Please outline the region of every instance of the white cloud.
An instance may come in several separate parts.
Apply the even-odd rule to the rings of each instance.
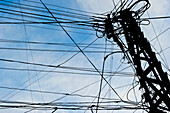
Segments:
[[[113,9],[113,4],[111,0],[103,1],[105,0],[77,0],[77,2],[81,5],[83,9],[89,11],[97,13],[104,13]]]

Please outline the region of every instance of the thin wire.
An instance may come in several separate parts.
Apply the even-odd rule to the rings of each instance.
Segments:
[[[46,29],[50,30],[54,30],[57,31],[55,30],[59,31],[63,31],[63,30],[55,28],[56,29],[52,28],[51,27],[52,26],[59,26],[55,24],[56,25],[52,24],[45,24],[48,25],[52,25],[49,27],[51,28],[47,27],[49,28],[45,27],[43,27],[31,25],[29,25],[27,26],[33,27]],[[0,15],[1,18],[5,18],[15,20],[22,20],[20,19],[19,19],[11,17],[2,16]],[[88,33],[78,31],[74,31],[68,30],[69,32],[83,34],[90,34]],[[78,27],[80,28],[71,26],[63,25],[66,27],[74,29],[84,29],[82,28]],[[28,22],[30,20],[24,20]],[[87,28],[83,30],[88,30],[89,31]],[[47,23],[49,22],[44,22]],[[0,10],[0,12],[1,12],[1,11]],[[2,23],[3,23],[3,22],[2,21]],[[11,22],[10,21],[10,23],[11,23]],[[39,23],[39,22],[38,21],[38,23]],[[91,30],[90,29],[90,31],[91,31]]]
[[[159,35],[162,31],[164,26],[167,19],[168,18],[165,18],[161,27],[160,30]],[[170,10],[170,4],[166,13],[167,16]]]
[[[33,69],[29,69],[29,71],[34,71],[39,72],[43,73],[41,72],[47,73],[45,72],[56,73],[61,73],[68,74],[66,75],[67,77],[69,73],[70,74],[77,75],[92,76],[98,76],[98,74],[94,74],[97,72],[93,71],[83,70],[79,69],[79,71],[86,71],[83,73],[78,72],[66,71],[56,71],[48,70],[50,71],[46,70],[48,71],[44,70],[40,70],[36,69],[37,70]],[[127,77],[133,77],[134,76],[133,73],[131,73],[123,72],[125,73],[121,72],[104,72],[104,76],[112,76]],[[28,71],[28,69],[24,68],[12,68],[4,67],[0,67],[1,70],[6,70],[21,71]],[[113,73],[114,73],[114,75],[110,75]],[[75,69],[71,69],[69,70],[73,70]],[[87,72],[89,73],[84,73]],[[78,70],[77,68],[76,70]]]
[[[76,25],[81,25],[82,27],[72,27],[74,26],[62,25],[65,27],[73,28],[87,30],[94,30],[91,28],[87,28],[91,26],[83,24],[78,24]],[[0,12],[7,14],[16,15],[20,16],[18,13],[22,13],[20,11],[16,11],[17,13],[9,12],[6,11],[7,10],[11,11],[13,10],[1,8],[0,9],[2,9],[6,10],[5,11],[3,11],[1,10]],[[52,19],[46,18],[37,17],[28,15],[22,15],[25,17],[39,19],[51,21],[54,21]],[[55,26],[59,26],[60,25],[48,24],[49,25]],[[40,16],[41,16],[43,15],[37,14],[35,15]],[[12,18],[10,17],[3,17],[6,18]],[[26,20],[24,21],[30,21],[28,20],[24,19]],[[49,16],[44,16],[47,17],[51,17]],[[67,20],[69,19],[65,19],[63,20]],[[71,20],[69,21],[73,21],[75,20]],[[83,26],[85,28],[82,28]],[[27,13],[30,14],[32,13]],[[19,20],[18,18],[17,20]]]
[[[114,73],[113,70],[113,55],[111,55],[110,64],[110,72]],[[111,98],[111,90],[109,86],[108,93],[108,98]],[[110,45],[111,49],[112,48],[110,52],[112,53],[114,49],[114,45]],[[109,79],[110,85],[112,82],[112,78]],[[108,41],[108,40],[107,39],[107,41]]]
[[[4,39],[1,38],[0,41],[2,43],[19,43],[23,44],[24,43],[38,45],[48,45],[59,46],[74,47],[76,46],[71,43],[61,43],[47,42],[32,41],[26,41],[18,40]],[[92,45],[96,46],[100,46],[104,44],[92,44],[90,48],[89,46],[88,48],[99,49],[106,49],[102,47],[93,47]],[[79,43],[80,47],[85,47],[90,44],[83,43]],[[113,48],[106,48],[107,50],[111,50]]]
[[[18,90],[25,91],[25,92],[29,92],[32,91],[30,92],[40,93],[51,94],[58,95],[73,96],[81,97],[86,98],[84,97],[89,98],[96,98],[96,96],[85,95],[73,93],[68,93],[58,92],[54,91],[56,92],[52,91],[38,90],[31,89],[33,90],[31,90],[23,88],[8,87],[4,86],[0,86],[1,89]],[[101,97],[101,99],[106,100],[115,100],[112,98],[107,98]],[[115,89],[120,89],[118,88],[126,87],[126,85],[123,86],[115,87]],[[100,80],[96,81],[89,85],[92,85],[99,82],[99,81]],[[129,85],[128,83],[127,85]]]
[[[29,22],[25,22],[25,24],[53,24],[58,23],[53,21],[49,22],[43,22],[31,21],[27,21]],[[88,23],[88,21],[60,21],[58,22],[66,24],[75,23],[84,23],[88,24]],[[0,24],[23,24],[23,22],[0,22]],[[90,25],[81,24],[77,24],[80,25],[92,27],[91,25],[89,26]],[[96,24],[94,23],[89,23],[90,24]],[[6,18],[6,17],[5,16],[5,18]]]
[[[96,67],[86,55],[82,50],[73,39],[64,28],[60,23],[58,23],[61,27],[63,30],[72,41],[77,47],[80,51],[86,58],[95,69],[101,76],[100,72]],[[43,0],[40,0],[41,2],[51,15],[54,19],[58,22],[57,18],[55,17],[54,16],[46,6],[42,1]],[[112,89],[118,97],[122,100],[118,94],[112,87],[104,77],[103,78],[106,82]]]
[[[77,53],[76,53],[71,57],[69,59],[62,63],[57,66],[58,68],[62,66],[60,65],[64,65],[62,64],[66,63],[79,53],[78,51]],[[85,49],[95,42],[97,39],[95,40],[83,49],[84,50]],[[48,73],[44,75],[40,78],[39,79],[39,80],[46,76],[50,71],[48,72]],[[13,95],[10,97],[8,98],[10,98],[17,94],[18,93],[20,92],[17,92],[17,93]],[[32,82],[32,84],[36,82],[38,80],[34,80],[36,81]],[[57,68],[55,66],[53,70],[50,70],[52,71]],[[25,82],[21,85],[19,86],[21,86],[27,82],[28,81]],[[13,92],[13,91],[9,93],[8,94],[8,95]],[[48,67],[47,65],[45,69]],[[32,79],[34,77],[33,75]],[[33,65],[36,63],[32,64]],[[19,63],[19,62],[18,61],[18,63]],[[20,63],[21,63],[21,62],[20,61]],[[54,63],[54,62],[53,61],[53,63]],[[41,66],[42,66],[42,65],[41,64]],[[77,69],[76,68],[76,70],[77,70]],[[28,86],[27,85],[27,87],[28,87]]]
[[[13,48],[5,47],[0,47],[1,50],[6,50],[19,51],[23,51],[27,50],[40,52],[44,51],[42,52],[64,52],[65,53],[66,52],[73,53],[71,52],[76,53],[74,52],[79,52],[79,50],[69,50],[71,51],[66,50],[62,50],[48,49],[29,49],[21,48],[17,48],[11,47]],[[93,51],[91,50],[87,51],[89,50],[83,51],[86,53],[104,53],[104,51],[100,50]],[[106,53],[111,53],[108,51],[106,51]],[[119,52],[120,52],[120,51],[119,50]]]
[[[107,41],[105,39],[105,50],[104,55],[102,69],[101,76],[100,80],[101,79],[100,83],[98,96],[96,109],[96,113],[98,112],[98,108],[101,94],[103,82],[103,76],[105,65],[106,57],[105,59],[106,55],[106,51],[107,45]]]
[[[24,31],[25,31],[25,35],[26,35],[26,40],[28,42],[29,41],[29,38],[27,33],[27,29],[25,24],[24,16],[23,16],[22,7],[20,3],[20,0],[19,0],[19,5],[21,10],[21,16],[22,16],[23,22],[24,23]],[[40,86],[39,77],[38,77],[37,71],[35,65],[34,65],[34,68],[36,70],[35,72],[36,72],[37,82],[38,82],[38,85],[41,92],[41,85]],[[34,64],[34,58],[33,58],[33,54],[32,51],[30,51],[31,57]],[[44,98],[42,92],[39,93],[41,94],[42,101],[44,102]],[[31,90],[31,83],[30,80],[32,80],[30,79],[30,75],[29,75],[29,85]],[[28,45],[29,49],[31,49],[31,47],[29,43],[26,43],[26,46]],[[33,101],[32,92],[31,92],[32,101]],[[27,53],[29,52],[26,50]],[[27,60],[28,60],[28,57],[27,57]],[[28,73],[29,73],[29,70],[28,70]],[[45,111],[47,110],[45,109]],[[34,113],[35,113],[35,110]],[[26,48],[27,49],[27,48]],[[47,112],[46,113],[47,113]]]
[[[63,64],[67,62],[72,58],[74,57],[69,58],[67,61],[66,61],[60,64],[59,66],[61,66],[61,64]],[[40,78],[38,79],[41,79],[47,75],[49,73],[46,74]],[[90,43],[88,46],[83,49],[86,49],[89,45],[90,47]],[[28,81],[24,82],[21,86],[27,82]],[[77,54],[79,53],[77,53],[72,56],[75,56]],[[35,82],[36,82],[35,80],[32,84]],[[47,68],[46,66],[45,70]],[[55,69],[54,67],[53,71]],[[10,91],[9,95],[11,93]],[[15,96],[17,94],[16,92]],[[13,96],[9,97],[10,98]],[[91,45],[92,43],[93,43],[92,41]],[[95,41],[94,40],[94,42],[95,42]],[[52,70],[51,69],[51,71],[52,71]],[[50,72],[50,71],[49,70],[49,72]]]
[[[61,100],[59,99],[63,99],[63,97],[60,98],[55,100],[56,101]],[[104,87],[108,84],[106,83]],[[96,98],[97,98],[97,97],[96,96]]]
[[[92,14],[99,15],[103,15],[101,14],[92,12],[80,10],[66,7],[54,5],[52,4],[46,3],[47,5],[57,7],[66,9],[70,10],[74,10],[75,11],[87,13]],[[35,1],[29,0],[23,0],[26,1],[36,3],[40,4],[40,3]]]
[[[89,31],[93,31],[93,29],[91,28],[86,27],[86,28],[74,26],[68,25],[62,25],[65,27],[73,29],[84,30]],[[56,24],[48,24],[48,25],[56,27],[56,26],[60,26]],[[80,33],[82,32],[76,32],[76,31],[73,33]],[[87,34],[88,33],[81,33],[83,34]],[[43,27],[38,27],[41,28],[45,28]],[[10,18],[12,17],[7,17]],[[29,20],[24,20],[27,21]],[[1,15],[0,17],[2,17]],[[71,32],[73,32],[72,30]],[[1,11],[0,10],[0,12],[1,12]],[[5,16],[5,18],[6,18],[6,17]],[[11,22],[10,21],[10,23],[11,23]],[[45,21],[45,23],[46,23],[46,22]],[[30,26],[31,26],[31,25],[30,24]],[[35,27],[35,26],[34,25],[34,27]],[[36,27],[37,27],[37,26],[36,25]],[[53,28],[53,30],[54,30],[54,29]],[[56,29],[55,28],[55,30],[56,30]]]
[[[57,8],[54,9],[54,8],[49,9],[56,12],[53,13],[58,12],[60,12],[69,14],[80,15],[81,16],[92,17],[86,14],[82,14],[82,11],[81,13],[79,12],[80,13],[75,12],[77,13],[66,10],[60,10]],[[22,3],[21,5],[24,6],[31,8],[29,7],[33,8],[37,8],[35,10],[39,9],[44,9],[44,7],[40,7],[39,5],[32,5],[34,4],[31,5]],[[12,1],[2,0],[1,1],[14,4],[18,5],[18,3]],[[40,10],[42,11],[44,10]]]
[[[122,66],[123,62],[121,62],[121,63],[116,70],[109,79],[109,80],[112,79],[113,76],[117,73],[121,66]],[[119,71],[122,71],[128,68],[129,66],[125,68],[124,68],[121,70]],[[102,90],[106,87],[107,83],[103,86]],[[90,106],[93,104],[91,103],[95,101],[95,98],[90,104],[89,106]],[[107,55],[107,57],[113,54],[114,53]],[[85,112],[89,109],[86,109],[84,113],[87,113]],[[98,96],[97,94],[96,99]],[[116,89],[115,87],[114,89]],[[121,99],[121,101],[122,101],[122,100]]]
[[[70,17],[78,19],[88,20],[92,20],[90,19],[91,17],[87,15],[83,15],[79,14],[81,16],[75,16],[75,14],[66,12],[62,13],[61,12],[62,12],[64,11],[58,11],[53,13],[57,15],[60,16],[58,15],[66,17]],[[38,12],[47,13],[46,11],[33,8],[27,7],[22,6],[23,9],[28,10],[30,11],[28,12],[32,11],[36,12],[40,13]],[[14,8],[18,8],[20,7],[15,5],[9,4],[11,5],[7,7],[11,7]],[[1,6],[8,6],[4,3],[5,4],[1,3],[0,3]],[[59,12],[60,12],[61,13],[57,13]],[[64,13],[69,13],[67,14]],[[84,18],[83,19],[83,17],[84,17]],[[87,18],[88,17],[90,18]]]
[[[148,42],[151,42],[158,38],[163,34],[169,30],[170,28],[169,26],[168,28],[163,31],[155,37]]]
[[[115,11],[117,9],[116,6],[115,2],[116,1],[112,0],[114,7]]]
[[[55,9],[50,9],[52,10],[54,14],[68,17],[77,18],[85,20],[92,20],[91,17],[91,16],[80,13],[79,14],[77,13],[72,12],[68,11],[59,10]],[[21,4],[23,8],[23,9],[30,10],[29,12],[32,11],[36,12],[49,13],[43,10],[45,8],[37,6],[36,6],[25,4]],[[18,7],[19,3],[11,2],[8,1],[9,4],[10,2],[10,5],[8,5],[5,3],[1,3],[0,5],[2,6],[6,6],[16,8],[20,8]]]
[[[63,33],[63,30],[55,28],[47,27],[43,27],[31,25],[29,25],[27,26],[34,27],[43,29],[52,30],[56,30],[54,31],[58,30],[56,31],[62,31]],[[82,34],[89,35],[89,34],[93,35],[97,35],[94,33],[90,33],[90,31],[88,29],[89,32],[83,32],[77,31],[67,30],[68,32]]]
[[[21,16],[23,21],[24,31],[25,37],[26,35],[25,40],[28,40],[28,36],[26,27],[24,23],[24,18],[22,14],[22,9],[20,4],[20,6]],[[28,77],[29,85],[30,90],[32,89],[31,84],[30,78],[29,65],[27,65],[27,69],[28,69],[27,73]],[[26,59],[28,63],[28,54],[27,47],[28,49],[27,43],[25,43],[26,49]],[[34,100],[33,99],[33,95],[31,91],[30,91],[31,99],[32,103]],[[19,0],[19,4],[20,2],[20,0]],[[35,111],[33,112],[35,113]]]
[[[153,24],[152,21],[150,22],[152,27],[157,40],[160,48],[162,52],[162,50],[163,50],[159,40],[157,36],[158,36],[155,29]],[[167,67],[168,68],[169,68],[167,60],[163,51],[162,55],[163,53],[164,60],[163,60],[165,64]],[[147,12],[148,17],[150,17],[149,12]]]
[[[169,19],[170,17],[170,16],[160,16],[158,17],[147,17],[149,18],[145,17],[141,18],[143,20],[149,20],[147,19],[151,20],[164,19]]]

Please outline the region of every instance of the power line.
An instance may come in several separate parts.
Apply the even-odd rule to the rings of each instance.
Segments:
[[[49,42],[35,41],[29,41],[17,40],[11,39],[13,40],[9,39],[1,38],[0,40],[1,44],[2,42],[7,43],[26,43],[38,45],[47,45],[62,46],[75,46],[75,45],[71,43],[67,43],[63,42],[64,43],[54,42]],[[93,46],[98,46],[93,48],[96,48],[104,49],[106,48],[99,47],[105,45],[101,43],[94,43],[90,45]],[[90,44],[88,43],[76,43],[78,44],[82,47],[85,47]],[[114,44],[107,44],[110,45],[116,45]],[[107,49],[111,49],[112,48],[107,48]],[[89,46],[88,48],[90,48]]]
[[[162,19],[169,19],[170,17],[170,16],[160,16],[158,17],[144,17],[140,19],[144,20],[148,20],[149,19],[150,20],[155,19],[153,20]]]
[[[59,65],[55,66],[57,65],[51,65],[39,63],[37,63],[33,62],[35,63],[22,61],[17,60],[5,59],[0,58],[0,61],[9,62],[13,63],[26,64],[40,66],[45,67],[43,66],[47,67],[51,67],[64,69],[79,70],[84,71],[95,72],[99,72],[95,70],[97,69],[82,67],[84,68],[79,67],[75,67],[71,66],[73,67],[67,66],[63,66]],[[107,73],[111,73],[109,72],[104,72]],[[99,70],[98,68],[97,70]]]
[[[71,50],[67,51],[69,50],[64,50],[50,49],[35,49],[23,48],[19,48],[11,47],[13,48],[5,47],[0,47],[1,50],[7,50],[20,51],[26,51],[24,50],[32,51],[43,52],[41,51],[46,52],[67,52],[71,53],[74,52],[72,53],[79,52],[78,50]],[[91,51],[93,50],[89,51],[87,51],[87,50],[83,52],[88,53],[104,53],[104,51],[98,51],[100,50],[96,51]],[[115,53],[123,53],[119,51],[118,51]],[[106,53],[110,53],[110,51],[106,51]]]
[[[60,24],[57,19],[52,13],[51,11],[50,13],[50,11],[42,1],[43,0],[40,0],[41,2],[51,15],[55,20],[57,22],[58,22],[59,26],[60,25],[63,30],[72,41],[77,47],[80,51],[86,58],[89,62],[99,74],[100,76],[101,74],[97,68],[96,67],[86,55],[82,50],[73,39],[65,29],[61,24]],[[112,88],[112,87],[104,77],[103,78],[108,85],[109,85],[118,97],[122,100],[118,94],[114,89],[115,88]]]
[[[88,73],[73,72],[63,71],[53,71],[49,70],[51,71],[46,70],[32,69],[18,68],[4,67],[0,67],[1,70],[9,70],[13,71],[11,70],[16,71],[29,71],[27,70],[31,71],[36,72],[34,71],[40,72],[44,72],[44,73],[48,72],[53,73],[62,73],[67,74],[80,75],[89,76],[87,75],[94,76],[98,76],[98,74],[95,74],[94,71],[89,71],[87,70]],[[125,77],[134,77],[134,74],[129,72],[114,72],[110,73],[112,72],[104,72],[106,73],[102,76],[114,76]],[[78,70],[81,71],[87,71],[85,70]],[[111,74],[113,73],[114,74],[113,75]]]
[[[85,95],[77,94],[73,93],[75,94],[66,93],[58,92],[54,91],[56,92],[52,91],[46,91],[40,90],[42,91],[38,90],[32,90],[34,89],[30,90],[31,89],[16,88],[12,87],[0,86],[1,89],[6,89],[13,90],[11,89],[17,90],[31,92],[29,91],[34,92],[39,92],[49,94],[61,95],[72,96],[82,97],[91,98],[96,98],[96,96]],[[105,98],[101,97],[101,99],[113,101],[115,100],[111,98]]]
[[[90,29],[90,28],[86,28],[89,27],[89,25],[81,24],[82,26],[84,26],[85,28],[81,28],[81,27],[73,27],[73,26],[63,25],[64,27],[69,27],[69,28],[83,29],[83,30],[94,30],[92,28]],[[24,17],[29,17],[29,18],[43,19],[43,20],[54,21],[50,19],[47,19],[47,18],[35,17],[35,16],[30,16],[30,15],[23,15]],[[13,13],[13,12],[2,11],[2,10],[0,12],[5,13],[5,14],[19,15],[20,16],[20,14],[17,13]],[[49,25],[53,25],[53,26],[59,26],[59,25],[56,25],[57,24],[53,25],[53,24],[49,24]],[[29,20],[25,19],[25,22],[28,22]],[[4,17],[4,18],[11,18],[12,19],[11,17]],[[16,11],[20,13],[22,13],[20,11]],[[17,20],[20,20],[20,19],[17,19]],[[2,8],[0,8],[1,10]],[[9,9],[7,9],[8,11]],[[23,21],[21,20],[21,21]],[[6,9],[5,10],[6,10]],[[14,18],[15,19],[15,18]],[[85,26],[86,26],[86,27]]]
[[[66,93],[58,92],[54,91],[56,92],[52,91],[46,91],[40,90],[42,91],[38,90],[35,90],[31,89],[33,90],[21,88],[10,87],[4,86],[0,86],[1,89],[6,89],[13,90],[11,89],[17,90],[31,92],[29,91],[34,92],[38,92],[50,94],[60,95],[71,96],[85,97],[88,98],[96,98],[96,96],[87,95],[83,95],[74,93]],[[116,102],[123,102],[112,98],[100,97],[100,99],[107,100],[114,102],[118,103]],[[114,88],[117,89],[118,89],[129,86],[130,85],[132,84],[127,84],[122,86],[116,87]],[[79,102],[74,102],[77,103]],[[94,103],[96,102],[91,102]],[[59,103],[58,101],[57,103]],[[90,101],[89,103],[91,103]]]
[[[60,12],[69,14],[73,15],[77,15],[87,17],[92,17],[89,15],[85,14],[81,12],[77,13],[79,12],[71,12],[72,10],[73,9],[67,10],[67,8],[65,8],[63,7],[61,11],[59,8],[55,8],[54,10],[54,8],[50,8],[50,11],[51,9],[54,13],[55,15],[55,12]],[[33,5],[32,3],[32,5],[21,3],[19,3],[23,6],[21,7],[25,6],[23,7],[26,8],[31,9],[31,8],[36,11],[41,12],[41,11],[45,13],[49,13],[45,11],[44,12],[44,7],[40,7],[39,5]],[[15,6],[20,4],[18,3],[13,1],[1,0],[1,1],[5,2],[10,3],[10,7],[11,5],[12,4],[17,4]],[[58,6],[61,7],[63,6]],[[65,9],[66,9],[66,10],[62,10]],[[39,10],[40,9],[42,10]]]
[[[65,7],[52,4],[46,3],[46,5],[52,6],[65,9],[71,10],[79,12],[83,13],[82,12],[91,14],[96,15],[100,15],[101,17],[102,14],[92,12],[80,10],[78,9],[76,9]],[[40,4],[40,2],[29,0],[23,0],[25,1],[35,3]],[[50,8],[50,10],[51,10],[51,9]]]
[[[34,21],[30,21],[28,22],[24,22],[26,24],[54,24],[58,22],[39,22]],[[73,24],[76,23],[77,24],[78,23],[87,23],[84,21],[85,22],[81,21],[58,21],[61,23],[69,24]],[[0,22],[0,24],[23,24],[23,22],[4,22]],[[91,23],[89,24],[93,24],[95,23]],[[80,25],[82,25],[80,24],[78,24]],[[83,25],[85,24],[82,24]],[[88,25],[87,24],[87,26],[88,26]]]
[[[65,61],[59,64],[59,66],[60,66],[66,63],[71,60],[74,56],[75,56],[80,52],[78,52],[76,53],[68,59]],[[47,75],[48,73],[49,75],[49,72],[45,74],[33,82],[32,83],[32,84],[36,82],[36,81],[41,79]],[[94,84],[98,82],[96,82],[91,84],[90,84],[80,89],[75,91],[76,92],[77,92],[87,87],[89,87],[89,86]],[[97,40],[98,38],[89,44],[87,44],[89,45],[84,48],[82,49],[85,50],[87,48]],[[14,96],[20,92],[18,92],[16,93],[8,98],[8,99]],[[25,81],[24,83],[19,86],[20,87],[24,85],[24,84],[28,82],[29,81]],[[12,93],[14,90],[12,91],[5,96],[3,98]],[[55,60],[54,62],[50,63],[52,64],[56,62]],[[44,70],[48,67],[46,67],[42,70]],[[34,76],[30,79],[32,79],[36,76]],[[51,70],[52,72],[55,68]],[[24,87],[26,88],[29,86]],[[38,75],[40,73],[39,71]],[[73,93],[74,93],[74,92],[73,91]]]

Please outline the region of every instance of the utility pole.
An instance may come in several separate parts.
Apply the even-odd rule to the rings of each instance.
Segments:
[[[147,5],[146,5],[140,9],[136,12],[131,10],[131,8],[128,8],[115,13],[112,13],[112,15],[108,14],[106,19],[105,20],[105,28],[104,32],[107,36],[108,39],[113,39],[114,43],[115,41],[124,54],[127,59],[129,63],[131,63],[136,71],[136,76],[138,77],[140,85],[140,90],[144,91],[143,92],[142,97],[143,101],[143,105],[149,113],[166,113],[170,112],[170,81],[167,73],[163,71],[161,64],[161,63],[157,58],[155,52],[153,52],[149,42],[148,41],[144,36],[143,32],[141,31],[140,24],[140,17],[139,13],[143,13],[147,9]],[[123,43],[122,38],[121,40],[120,35],[124,35],[125,39],[125,43]],[[141,1],[139,0],[140,1],[135,3],[131,6],[134,6]],[[115,23],[116,23],[118,27],[115,27]],[[149,2],[146,0],[147,4]],[[145,64],[145,66],[142,65]]]

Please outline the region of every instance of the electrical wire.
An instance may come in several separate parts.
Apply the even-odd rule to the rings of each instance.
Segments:
[[[91,18],[92,17],[86,14],[72,12],[67,10],[59,10],[58,8],[56,9],[52,8],[54,9],[51,8],[50,10],[52,10],[54,14],[65,15],[66,16],[70,15],[72,17],[76,17],[76,16],[80,18],[83,19],[85,19],[86,20]],[[40,7],[39,5],[35,5],[23,4],[19,3],[22,5],[23,9],[31,10],[35,12],[36,11],[45,13],[49,13],[45,11],[44,12],[44,7]],[[12,7],[18,8],[16,7],[20,4],[18,3],[4,0],[0,0],[4,2],[10,3],[10,5],[9,5],[2,3],[1,4],[5,6]],[[81,18],[82,16],[85,18]],[[59,12],[61,13],[58,13]],[[88,17],[90,18],[87,18]]]
[[[141,18],[143,20],[156,20],[159,19],[157,20],[162,19],[169,19],[170,17],[170,16],[158,16],[156,17],[147,17],[149,18],[145,17]]]
[[[47,48],[47,45],[59,46],[74,47],[76,46],[71,43],[59,43],[55,42],[57,43],[51,42],[45,42],[31,41],[26,41],[18,40],[4,39],[1,38],[0,41],[2,43],[11,43],[24,44],[25,43],[37,45],[46,45]],[[88,48],[99,49],[106,49],[102,47],[99,47],[103,45],[104,44],[102,44],[93,44],[89,47]],[[78,43],[80,47],[85,47],[89,44],[86,43]],[[110,50],[112,48],[106,48],[107,50]]]
[[[55,20],[57,22],[58,22],[58,23],[61,27],[63,30],[72,41],[77,47],[80,51],[86,58],[94,68],[97,72],[101,75],[97,68],[96,67],[86,55],[82,50],[73,39],[64,28],[60,23],[59,23],[56,17],[54,17],[54,16],[46,6],[42,1],[43,0],[40,0],[41,2],[51,15]],[[113,89],[115,88],[112,88],[112,87],[104,77],[103,78],[108,85],[110,86],[117,96],[121,99],[117,92]]]
[[[50,10],[51,10],[55,13],[56,12],[60,12],[69,14],[82,16],[87,17],[92,17],[88,15],[81,12],[77,13],[79,12],[73,12],[73,11],[71,8],[69,11],[66,9],[69,9],[65,7],[65,8],[61,6],[58,7],[62,7],[61,11],[59,8],[50,8]],[[40,7],[40,5],[32,5],[34,4],[30,5],[27,3],[28,4],[20,3],[22,6],[29,8],[35,8],[36,11],[37,9],[43,11],[44,9],[44,7]],[[1,1],[12,4],[19,5],[19,3],[13,1],[1,0]],[[65,9],[67,10],[62,10]]]
[[[90,97],[90,95],[84,95],[74,94],[77,91],[73,91],[75,92],[69,93],[63,93],[64,97],[58,98],[53,101],[45,104],[52,105],[56,106],[54,107],[44,106],[45,103],[29,103],[28,102],[26,106],[18,105],[4,105],[0,106],[0,107],[5,108],[21,108],[28,109],[30,110],[25,112],[29,112],[33,110],[43,110],[47,109],[50,110],[54,110],[51,112],[55,112],[59,109],[72,110],[87,110],[87,108],[91,108],[92,112],[93,110],[92,106],[84,104],[87,102],[77,102],[77,104],[81,104],[80,105],[76,105],[76,103],[66,102],[54,105],[56,101],[60,100],[68,96],[74,96]],[[57,66],[38,63],[32,62],[27,62],[15,60],[1,58],[0,61],[4,61],[10,63],[15,63],[31,65],[37,66],[50,67],[65,69],[76,70],[88,72],[89,73],[84,73],[61,71],[61,73],[65,73],[70,74],[76,75],[74,74],[94,75],[101,75],[101,77],[106,76],[111,78],[110,76],[116,76],[119,72],[103,72],[103,74],[100,74],[101,71],[93,65],[91,61],[87,58],[91,63],[94,68],[95,69],[90,68],[86,68],[63,66],[59,65]],[[96,112],[98,110],[124,110],[135,109],[133,110],[140,109],[149,109],[146,107],[141,108],[141,105],[137,106],[138,105],[130,107],[129,106],[121,105],[116,107],[110,104],[106,106],[107,105],[103,105],[104,102],[100,101],[96,102],[90,102],[90,101],[86,103],[88,104],[92,103],[96,103],[99,105],[95,106],[94,107],[94,111],[96,108]],[[57,21],[57,17],[56,19],[55,17],[56,21],[50,21],[49,23],[44,21],[41,22],[37,21],[33,21],[29,22],[29,21],[24,22],[26,24],[46,24],[50,25],[54,23],[58,23],[59,25],[58,26],[64,27],[68,27],[70,26],[60,25],[60,23],[69,24],[77,24],[81,26],[81,24],[87,24],[88,22],[83,23],[83,21]],[[74,46],[72,45],[67,44],[51,43],[38,42],[28,41],[24,41],[4,40],[0,40],[1,44],[3,42],[7,43],[8,42],[16,43],[41,44],[52,45],[69,46]],[[44,49],[20,48],[14,47],[16,48],[10,47],[3,47],[0,49],[5,50],[5,49],[10,50],[24,50],[33,52],[34,51],[44,51],[53,52],[57,50]],[[60,73],[59,71],[49,71],[45,70],[29,69],[20,68],[0,67],[0,69],[9,70],[31,71],[42,72],[50,72]],[[79,51],[70,50],[69,52],[77,52],[77,53],[73,55],[73,57],[79,53],[82,52],[85,56],[84,52],[88,52],[83,49],[81,50],[80,46],[81,47],[85,47],[86,45],[76,43],[72,38],[67,32],[67,31],[63,29],[66,33],[72,40],[75,44],[78,47]],[[39,92],[39,90],[30,90],[18,88],[13,88],[3,87],[2,85],[2,88],[19,90],[26,91]],[[6,21],[4,22],[0,22],[0,24],[23,24],[23,22],[13,22]],[[66,8],[62,6],[60,7],[51,4],[47,4],[55,7],[62,8],[72,10],[79,12],[83,12],[79,10],[75,9]],[[74,18],[81,19],[77,15],[81,16],[80,15],[81,13],[77,13],[76,16],[68,15],[64,15],[69,17],[71,17],[66,19]],[[117,8],[117,9],[121,9],[128,3],[124,0],[123,2],[122,0],[120,1],[123,5]],[[38,7],[37,8],[39,7],[40,3],[40,2],[28,0],[24,0],[32,3],[36,3]],[[29,18],[36,19],[38,20],[37,16],[29,17],[27,12],[24,16],[25,16]],[[92,98],[104,99],[105,99],[105,95],[104,97],[96,96],[92,96]],[[111,87],[111,83],[107,82],[107,79],[104,79],[109,86],[110,86],[113,91],[116,89]],[[104,49],[101,47],[87,47],[89,48],[100,49]],[[42,18],[50,19],[48,17],[46,18],[47,15],[44,16],[37,14]],[[10,15],[16,16],[16,17],[20,15],[18,15],[12,14],[8,12],[6,12]],[[88,87],[88,84],[87,87],[83,87],[82,89],[78,90],[76,90],[79,91],[83,89]],[[84,12],[85,13],[93,14],[94,13],[88,12]],[[6,19],[10,19],[10,16],[9,18],[5,17],[1,17]],[[120,97],[119,102],[123,102]],[[85,30],[82,26],[80,29]],[[11,18],[11,20],[15,20],[15,18]],[[39,105],[41,106],[34,106],[35,104]],[[52,8],[49,10],[53,12]],[[92,51],[95,53],[96,49]],[[49,91],[44,91],[44,93],[48,92]],[[13,13],[16,11],[10,11]],[[106,49],[110,51],[110,48]],[[99,51],[102,53],[105,51]],[[9,102],[10,104],[10,101],[6,101],[7,103]],[[13,103],[17,103],[15,100]],[[23,102],[19,102],[20,105]],[[145,19],[150,19],[148,18],[142,18]],[[42,78],[38,78],[37,80],[41,79]],[[52,13],[50,14],[56,14],[54,13],[56,12]],[[62,51],[64,52],[68,52],[68,51]],[[72,57],[68,59],[69,61]],[[118,96],[119,98],[119,95],[115,92]],[[72,105],[67,105],[69,104],[74,104]],[[90,72],[94,72],[95,73],[90,73]],[[99,74],[96,74],[97,71]],[[112,103],[110,102],[105,102],[108,103]],[[100,103],[102,104],[100,106],[99,102]],[[3,0],[1,1],[5,1],[7,0]],[[54,92],[50,92],[48,93],[52,93]],[[46,9],[48,10],[47,6]],[[113,75],[109,75],[109,74],[111,74]],[[34,9],[29,9],[32,10]],[[89,23],[92,24],[94,23]],[[115,74],[112,73],[117,73]],[[29,105],[32,104],[31,106]],[[63,107],[58,107],[61,106]]]
[[[76,53],[68,59],[60,64],[58,65],[60,66],[68,62],[69,61],[79,53],[78,51],[77,53]],[[82,49],[85,50],[87,48],[97,40],[98,39],[95,40],[89,44],[89,45]],[[43,75],[43,76],[38,79],[39,80],[46,76],[48,73],[49,75],[49,72]],[[19,87],[23,85],[29,81],[25,81],[24,83],[19,86]],[[12,97],[18,93],[20,92],[18,92],[16,93],[10,97],[8,99]],[[12,91],[6,95],[6,96],[12,93],[14,90]],[[36,79],[33,83],[32,81],[32,84],[38,81]],[[51,64],[55,63],[55,61],[51,63]],[[48,67],[46,67],[42,70],[44,70]],[[30,79],[32,79],[36,76],[34,76]],[[55,68],[51,70],[52,72]],[[26,89],[28,87],[27,85]],[[5,97],[4,95],[3,99]]]
[[[82,14],[82,12],[91,14],[96,15],[103,15],[101,14],[92,12],[80,10],[78,9],[76,9],[65,7],[52,4],[46,3],[46,5],[56,7],[65,9],[72,10],[79,12],[81,12]],[[34,3],[39,4],[41,4],[41,2],[34,1],[30,0],[23,0],[25,1]],[[51,9],[50,8],[50,10],[51,10]]]

